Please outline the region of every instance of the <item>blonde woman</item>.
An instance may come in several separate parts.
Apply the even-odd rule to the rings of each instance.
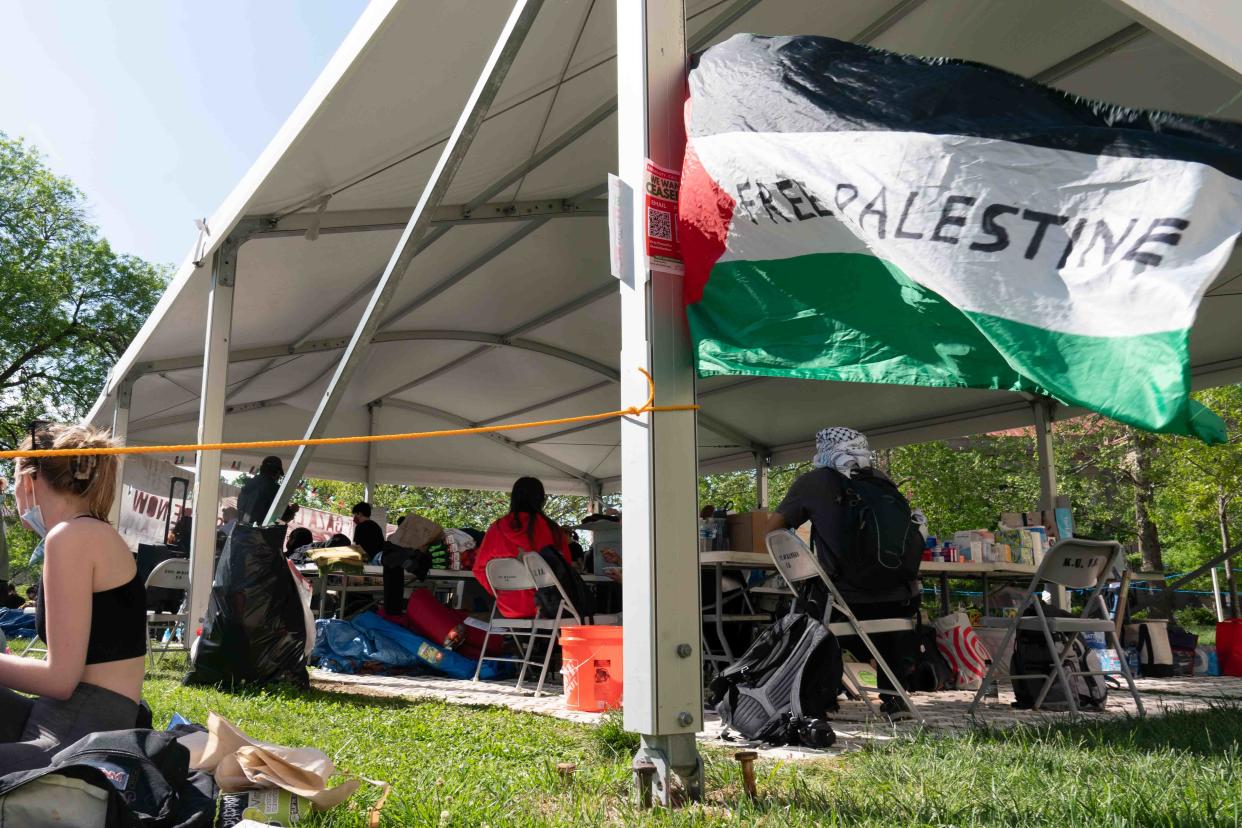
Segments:
[[[49,651],[44,661],[0,654],[0,774],[46,766],[56,751],[93,732],[133,728],[137,720],[143,680],[143,660],[146,648],[145,589],[137,574],[134,557],[107,518],[115,488],[116,458],[112,456],[69,456],[18,460],[13,488],[22,523],[45,539],[44,568],[37,601],[37,628]],[[56,425],[38,421],[21,448],[48,449],[98,448],[114,445],[107,433],[89,427]]]

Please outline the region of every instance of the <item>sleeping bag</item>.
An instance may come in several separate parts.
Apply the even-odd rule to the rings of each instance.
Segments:
[[[442,604],[428,588],[414,589],[409,597],[404,615],[381,614],[384,619],[400,625],[446,649],[454,650],[476,661],[481,651],[486,632],[486,624],[473,623],[468,613]],[[493,636],[488,643],[489,656],[499,654],[504,650],[504,636]]]

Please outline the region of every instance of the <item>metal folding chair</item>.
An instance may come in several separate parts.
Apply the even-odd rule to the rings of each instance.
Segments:
[[[1052,673],[1012,675],[1008,678],[1045,678],[1034,704],[1034,710],[1041,707],[1054,681],[1059,681],[1072,714],[1080,712],[1070,679],[1076,676],[1124,675],[1140,716],[1146,715],[1141,698],[1126,661],[1114,623],[1110,618],[1101,593],[1114,572],[1125,572],[1126,566],[1124,549],[1115,541],[1095,541],[1080,539],[1068,539],[1058,543],[1048,551],[1028,586],[1026,595],[1013,619],[997,619],[1008,629],[998,651],[1004,652],[1019,630],[1042,632],[1049,653],[1055,654]],[[1066,668],[1064,663],[1077,637],[1084,633],[1103,633],[1119,657],[1120,670],[1085,671]],[[1091,591],[1079,617],[1048,617],[1036,590],[1044,583]],[[997,681],[998,666],[994,661],[973,700],[970,710],[973,714],[991,684]],[[1065,644],[1059,647],[1053,638],[1056,633],[1068,633]],[[1034,606],[1034,615],[1024,615],[1028,607]]]
[[[189,560],[184,558],[175,558],[162,561],[153,568],[146,581],[146,588],[165,588],[179,590],[183,593],[183,598],[179,611],[174,613],[148,611],[146,616],[147,644],[149,667],[153,669],[158,660],[155,656],[157,649],[160,654],[159,658],[171,650],[188,650],[186,630],[189,618],[185,598],[190,585],[189,576]],[[152,642],[151,633],[153,627],[167,631],[168,639],[157,643],[163,646],[157,648]]]
[[[558,632],[566,618],[576,624],[582,622],[565,596],[562,588],[562,601],[554,618],[541,618],[538,609],[534,618],[508,618],[499,614],[499,595],[504,592],[537,589],[537,584],[523,558],[497,558],[486,564],[486,578],[497,598],[493,605],[473,681],[478,682],[484,661],[522,664],[516,687],[521,690],[532,657],[535,641],[542,639],[548,640],[541,667],[539,679],[534,695],[540,696],[545,682]],[[488,644],[493,634],[507,636],[513,640],[520,654],[520,658],[487,655]]]
[[[566,609],[564,622],[571,622],[580,625],[604,625],[620,623],[620,616],[616,614],[596,614],[583,618],[572,604],[567,591],[554,572],[546,563],[540,553],[528,552],[522,554],[519,559],[524,563],[537,589],[554,588],[560,596],[562,608]]]
[[[861,640],[876,662],[877,669],[882,671],[894,687],[894,691],[876,690],[878,695],[889,693],[898,695],[912,715],[922,723],[923,719],[903,686],[874,644],[870,635],[914,631],[915,625],[914,618],[895,618],[858,620],[812,550],[791,530],[777,530],[766,535],[767,548],[779,572],[794,593],[798,594],[798,584],[815,579],[819,580],[829,589],[829,603],[825,610],[825,619],[830,618],[834,608],[845,617],[844,621],[825,623],[826,628],[837,638],[855,636]],[[862,700],[872,714],[880,714],[865,689],[846,669],[842,678]]]

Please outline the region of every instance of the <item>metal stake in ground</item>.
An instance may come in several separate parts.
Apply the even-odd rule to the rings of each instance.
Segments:
[[[758,756],[757,752],[753,751],[739,751],[734,754],[734,757],[741,765],[744,789],[747,795],[752,801],[757,799],[757,788],[754,770],[754,762]]]

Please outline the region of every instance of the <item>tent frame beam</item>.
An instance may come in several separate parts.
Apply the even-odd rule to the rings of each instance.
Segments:
[[[211,269],[197,435],[198,443],[217,443],[223,440],[225,402],[238,254],[250,228],[238,225],[214,252]],[[198,630],[205,618],[213,573],[216,544],[216,517],[219,511],[219,486],[222,464],[221,451],[197,451],[195,482],[193,492],[193,514],[198,517],[193,521],[189,567],[190,585],[188,600],[189,630]]]
[[[1210,64],[1237,82],[1242,82],[1242,18],[1237,13],[1236,5],[1224,2],[1180,2],[1176,0],[1107,0],[1111,5],[1148,28],[1173,41]]]
[[[598,484],[599,480],[591,475],[541,452],[518,443],[498,433],[488,433],[481,436],[529,459],[534,460],[565,475],[579,480],[589,486]],[[430,406],[401,400],[387,400],[387,405],[440,419],[460,428],[476,428],[478,424],[468,419],[444,410]]]
[[[448,205],[438,208],[430,222],[434,227],[445,227],[523,221],[539,218],[577,218],[606,216],[606,199],[552,199],[486,203],[472,209],[467,205]],[[278,217],[259,217],[268,223],[268,227],[254,235],[258,239],[304,237],[315,228],[318,217],[317,235],[401,230],[406,226],[413,212],[411,208],[390,208],[386,209],[329,211],[321,215],[310,212],[296,213]]]
[[[515,4],[467,101],[380,280],[305,432],[307,439],[322,436],[343,397],[351,379],[363,360],[388,306],[418,251],[419,244],[427,234],[434,211],[440,206],[450,186],[538,15],[544,0],[515,0]],[[310,447],[302,446],[297,450],[264,522],[273,523],[282,512],[309,461]]]

